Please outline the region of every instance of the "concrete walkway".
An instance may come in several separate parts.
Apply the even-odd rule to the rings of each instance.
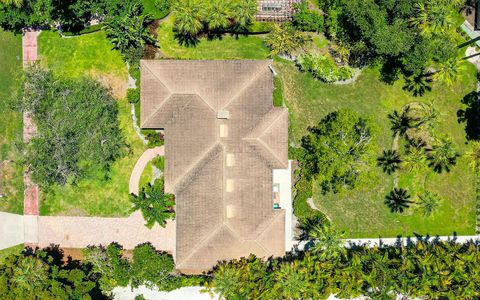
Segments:
[[[114,300],[130,300],[134,299],[138,295],[143,295],[145,299],[152,300],[215,300],[219,299],[218,295],[214,295],[212,298],[209,293],[202,293],[203,288],[195,286],[189,287],[185,287],[181,288],[168,292],[157,291],[156,289],[149,288],[145,286],[141,286],[138,288],[133,289],[130,287],[117,287],[113,290]]]
[[[133,170],[131,174],[129,185],[129,193],[131,194],[138,195],[139,189],[140,178],[148,162],[158,156],[164,156],[164,146],[161,146],[146,150],[138,160],[135,165]]]
[[[0,250],[15,246],[24,243],[24,221],[22,215],[12,214],[4,212],[0,212]]]

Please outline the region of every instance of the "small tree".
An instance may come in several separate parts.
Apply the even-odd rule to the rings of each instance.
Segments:
[[[400,168],[400,164],[402,161],[400,157],[400,154],[395,150],[384,150],[382,156],[380,156],[377,160],[377,165],[382,168],[385,173],[390,174],[394,173],[394,172]]]
[[[107,36],[117,49],[125,56],[128,61],[133,60],[129,57],[132,52],[132,49],[143,49],[145,44],[155,44],[156,42],[148,30],[146,25],[150,20],[148,15],[143,14],[143,6],[138,2],[128,2],[127,6],[119,12],[119,15],[113,14],[107,16],[104,28],[107,34]]]
[[[310,38],[303,33],[294,29],[291,25],[285,24],[279,25],[275,24],[272,31],[267,36],[265,40],[267,46],[271,49],[271,53],[275,55],[283,54],[286,55],[290,55],[292,52],[306,44],[310,39]]]
[[[442,138],[439,142],[434,145],[428,152],[428,156],[427,158],[429,163],[428,165],[433,168],[435,172],[441,173],[444,171],[449,172],[451,167],[456,164],[456,160],[460,155],[455,149],[454,145],[451,139],[447,138]]]
[[[166,221],[175,217],[174,207],[175,203],[173,194],[164,194],[164,185],[163,178],[155,181],[153,185],[149,184],[145,187],[142,188],[138,196],[134,195],[131,196],[131,200],[133,204],[133,211],[141,210],[143,216],[146,221],[146,226],[151,229],[157,222],[161,227],[166,227]]]
[[[404,209],[409,208],[413,201],[410,201],[410,196],[407,191],[407,190],[400,188],[394,188],[386,197],[385,204],[390,208],[391,212],[399,213],[403,213]]]
[[[425,217],[428,217],[432,215],[438,208],[441,200],[439,196],[433,192],[427,191],[426,192],[418,196],[419,199],[417,203],[421,212],[422,212]]]
[[[324,193],[329,191],[338,192],[345,187],[353,188],[359,180],[364,171],[364,167],[371,157],[372,143],[371,145],[372,133],[372,129],[369,120],[360,117],[354,111],[347,109],[343,109],[336,112],[331,113],[325,117],[315,126],[309,128],[307,135],[302,138],[303,155],[299,159],[303,175],[316,180]]]

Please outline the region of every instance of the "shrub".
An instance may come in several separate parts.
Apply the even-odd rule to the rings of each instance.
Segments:
[[[156,19],[162,19],[166,17],[170,12],[171,6],[171,1],[169,0],[155,0],[155,7],[160,11],[153,16],[152,17]]]
[[[135,289],[141,285],[146,283],[150,285],[166,280],[170,275],[174,268],[174,262],[172,256],[164,252],[159,252],[149,243],[145,243],[136,246],[133,251],[133,256],[131,264],[131,284]]]
[[[133,103],[134,104],[139,102],[140,100],[140,89],[138,88],[134,88],[136,89],[128,89],[127,92],[127,99],[129,103]]]
[[[302,1],[301,3],[295,4],[296,13],[293,15],[293,19],[292,23],[295,28],[303,31],[320,32],[324,30],[324,17],[318,13],[314,11],[309,10],[307,1]]]
[[[289,24],[285,24],[279,25],[275,24],[271,33],[266,36],[265,41],[266,45],[270,48],[273,55],[278,55],[280,54],[289,55],[293,52],[299,48],[303,46],[309,41],[310,41],[310,37],[306,35],[302,32],[298,31],[293,27]]]
[[[157,156],[151,161],[153,165],[157,168],[162,171],[164,171],[164,165],[165,163],[164,156]]]
[[[345,80],[349,79],[353,77],[355,73],[354,69],[348,66],[343,66],[339,68],[337,72],[338,78],[340,80]]]
[[[322,55],[307,54],[303,54],[298,56],[297,60],[297,64],[301,71],[306,71],[311,73],[313,77],[318,79],[327,83],[332,83],[339,80],[346,80],[352,78],[354,74],[354,70],[348,66],[344,66],[339,69],[332,58]]]

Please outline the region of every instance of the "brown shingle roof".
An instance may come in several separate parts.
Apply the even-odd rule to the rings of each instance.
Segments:
[[[273,107],[272,100],[273,80],[268,61],[239,60],[235,61],[210,61],[144,60],[141,64],[141,123],[143,128],[165,128],[165,187],[167,192],[174,193],[176,197],[177,229],[176,263],[178,269],[191,272],[207,271],[219,260],[235,258],[253,253],[259,256],[279,256],[284,254],[285,211],[272,209],[272,168],[287,168],[288,114],[286,109]]]

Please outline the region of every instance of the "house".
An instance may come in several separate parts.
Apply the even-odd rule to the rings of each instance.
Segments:
[[[285,210],[274,207],[272,169],[288,169],[288,109],[273,106],[272,95],[273,87],[272,62],[268,60],[205,61],[183,60],[142,60],[141,65],[141,128],[164,129],[165,137],[165,191],[175,195],[176,205],[176,247],[175,258],[177,269],[185,273],[197,273],[208,270],[219,261],[255,254],[260,257],[283,256],[285,252]]]
[[[255,18],[259,21],[275,21],[280,22],[292,20],[291,19],[294,12],[294,4],[302,1],[300,0],[258,0],[258,11]]]

